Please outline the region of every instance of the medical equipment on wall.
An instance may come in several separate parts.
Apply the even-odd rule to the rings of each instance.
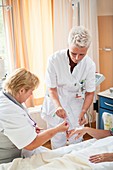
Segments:
[[[99,73],[97,73],[95,74],[96,80],[96,87],[102,83],[105,79],[104,75]]]
[[[80,25],[80,4],[79,0],[70,0],[72,5],[73,11],[73,26],[78,25]]]

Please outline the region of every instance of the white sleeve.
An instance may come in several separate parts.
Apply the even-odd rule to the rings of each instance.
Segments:
[[[50,58],[48,62],[48,64],[46,74],[46,83],[47,87],[51,88],[55,88],[57,85],[57,75],[55,69],[53,60]]]
[[[9,114],[9,118],[8,116],[5,120],[7,120],[4,124],[4,133],[12,142],[18,149],[22,149],[23,148],[29,144],[36,138],[37,134],[35,131],[35,127],[32,126],[28,120],[28,119],[25,115],[24,110],[20,108],[19,110],[17,107],[18,111],[17,109],[14,115],[14,111],[12,114]],[[23,111],[23,115],[22,113]]]

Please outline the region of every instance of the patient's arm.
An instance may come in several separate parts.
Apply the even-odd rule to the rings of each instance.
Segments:
[[[101,153],[103,154],[99,154],[91,156],[90,155],[89,161],[91,161],[93,163],[106,162],[112,162],[113,160],[113,153]]]
[[[83,129],[76,128],[78,129],[68,131],[68,137],[70,137],[75,134],[77,134],[76,138],[74,139],[77,139],[87,133],[91,136],[95,138],[100,139],[106,137],[111,136],[111,134],[109,130],[106,130],[96,129],[88,127],[84,127]],[[93,162],[91,163],[107,162],[112,162],[113,160],[113,153],[104,153],[100,154],[92,155],[89,157],[89,161]]]
[[[97,139],[100,139],[106,137],[111,136],[110,131],[108,130],[94,129],[95,128],[85,127],[82,129],[78,129],[78,128],[74,130],[69,131],[68,135],[69,134],[68,138],[69,137],[70,137],[75,134],[77,134],[76,138],[74,139],[77,139],[81,137],[82,136],[87,133],[91,136]]]

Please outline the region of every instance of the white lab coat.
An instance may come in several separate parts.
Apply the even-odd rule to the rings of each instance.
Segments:
[[[32,121],[28,115],[24,109],[23,111],[23,109],[8,98],[1,92],[0,93],[0,154],[0,163],[9,162],[16,158],[21,156],[21,152],[22,148],[23,148],[29,144],[37,137],[37,133],[36,132],[35,127],[33,127],[34,121]],[[23,150],[22,155],[22,156],[27,157],[32,156],[30,155],[36,154],[40,152],[46,151],[48,149],[41,147],[39,147],[33,150],[34,151]]]
[[[57,52],[50,57],[48,63],[47,71],[46,76],[46,81],[47,89],[50,88],[57,88],[58,93],[60,102],[67,114],[69,123],[70,125],[70,129],[77,127],[78,127],[78,117],[81,111],[83,105],[85,92],[91,92],[95,91],[95,65],[91,58],[87,56],[84,57],[75,67],[72,73],[70,71],[69,58],[67,55],[67,49],[65,49]],[[42,112],[42,118],[47,121],[48,128],[56,126],[59,123],[63,121],[63,120],[56,115],[57,116],[54,116],[55,110],[54,104],[49,96],[48,92],[48,90],[44,100]],[[53,137],[51,141],[52,145],[53,148],[57,148],[65,145],[66,141],[66,134],[64,133],[59,133]],[[81,140],[75,141],[75,136],[74,136],[70,139],[69,143],[75,143]],[[77,93],[80,97],[81,98],[76,98]]]

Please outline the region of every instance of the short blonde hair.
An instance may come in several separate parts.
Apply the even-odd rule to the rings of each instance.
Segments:
[[[7,92],[11,94],[11,95],[15,97],[15,96],[19,91],[21,88],[25,88],[26,91],[29,91],[27,90],[34,88],[32,89],[36,89],[37,88],[39,84],[39,80],[37,76],[32,73],[24,68],[20,68],[16,69],[10,76],[8,76],[3,85],[3,89]]]
[[[88,30],[82,26],[74,26],[70,31],[68,38],[68,44],[70,45],[74,45],[75,47],[82,48],[88,48],[89,47],[91,42],[91,38],[90,34]]]

